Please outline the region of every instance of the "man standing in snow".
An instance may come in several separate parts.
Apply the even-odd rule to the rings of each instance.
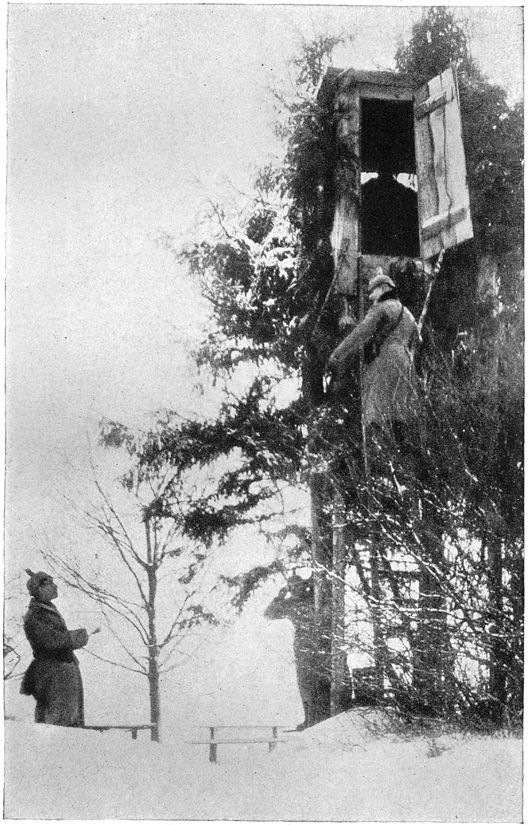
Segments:
[[[69,631],[63,618],[52,602],[58,595],[58,589],[51,576],[43,572],[34,573],[30,570],[26,570],[29,576],[27,587],[32,597],[24,621],[24,630],[32,649],[34,658],[24,676],[20,691],[23,695],[32,695],[36,699],[35,722],[47,724],[80,727],[84,726],[83,687],[78,661],[73,651],[86,645],[89,633],[83,628]]]
[[[373,304],[365,317],[339,345],[330,356],[329,365],[339,385],[363,349],[364,355],[364,372],[362,378],[362,407],[365,429],[378,430],[401,443],[405,438],[406,429],[415,417],[417,402],[416,383],[412,357],[412,348],[418,332],[417,325],[411,312],[401,304],[394,282],[380,270],[371,280],[368,287],[369,297]]]
[[[328,718],[331,714],[331,677],[328,659],[330,652],[330,631],[321,638],[319,634],[321,621],[326,621],[329,628],[332,620],[329,614],[323,616],[315,611],[314,578],[312,574],[307,580],[294,573],[265,610],[264,617],[273,620],[288,619],[292,622],[294,629],[293,645],[298,686],[305,716],[303,722],[297,726],[297,730],[303,730]],[[340,688],[340,704],[347,709],[351,702],[351,682],[348,666],[345,666],[344,683]]]

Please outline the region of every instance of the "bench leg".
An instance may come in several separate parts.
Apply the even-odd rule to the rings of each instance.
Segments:
[[[209,746],[209,760],[212,764],[217,762],[217,744],[212,742]]]

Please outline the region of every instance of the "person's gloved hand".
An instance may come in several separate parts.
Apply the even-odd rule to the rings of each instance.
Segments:
[[[86,645],[88,640],[88,634],[85,628],[82,628],[71,631],[70,630],[70,634],[74,648],[78,648],[82,647]]]

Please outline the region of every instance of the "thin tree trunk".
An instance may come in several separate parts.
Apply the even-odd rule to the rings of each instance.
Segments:
[[[382,630],[382,592],[380,583],[378,550],[375,541],[371,541],[369,553],[370,563],[370,603],[373,631],[374,661],[376,694],[379,701],[383,700],[384,690],[384,683],[385,669],[384,665],[385,653],[385,643]]]
[[[147,548],[148,604],[148,674],[150,709],[150,722],[154,726],[151,732],[151,741],[160,742],[160,724],[161,718],[159,672],[158,664],[159,650],[157,642],[156,619],[157,568],[156,563],[156,538],[153,549],[150,521],[145,521]]]
[[[345,576],[346,572],[345,513],[344,503],[340,493],[335,493],[334,517],[333,566],[332,595],[331,659],[332,663],[331,684],[331,714],[335,715],[346,709],[349,704],[351,686],[347,677],[347,659],[345,643]]]
[[[312,555],[315,571],[315,608],[317,613],[323,613],[331,599],[331,588],[327,571],[331,571],[333,559],[333,536],[331,511],[332,507],[332,495],[331,486],[326,475],[322,473],[312,473],[310,480],[311,503],[312,541]]]
[[[502,541],[495,536],[489,544],[488,551],[490,578],[490,603],[493,620],[493,634],[490,653],[489,686],[490,694],[494,703],[492,714],[493,720],[500,723],[507,698],[506,689],[506,653],[504,639],[503,590],[502,580],[503,574]]]

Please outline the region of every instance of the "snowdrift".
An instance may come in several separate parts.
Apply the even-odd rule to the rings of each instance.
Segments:
[[[521,740],[513,737],[477,737],[458,734],[403,736],[381,711],[357,709],[335,717],[302,733],[294,733],[271,754],[263,744],[218,747],[218,764],[210,765],[206,746],[192,746],[173,734],[158,746],[140,733],[136,742],[123,732],[98,733],[12,721],[6,723],[5,758],[5,819],[129,819],[355,821],[521,822]]]

